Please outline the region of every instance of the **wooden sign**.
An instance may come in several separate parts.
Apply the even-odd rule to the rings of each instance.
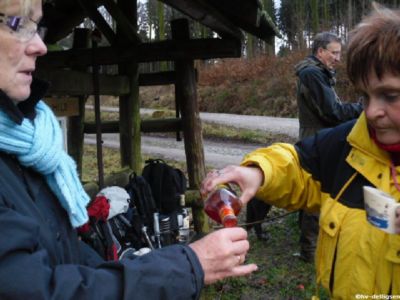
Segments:
[[[78,116],[79,114],[79,102],[78,98],[71,98],[61,97],[59,98],[45,98],[44,100],[51,108],[55,114],[55,115],[60,117],[63,116],[69,117],[72,116]]]

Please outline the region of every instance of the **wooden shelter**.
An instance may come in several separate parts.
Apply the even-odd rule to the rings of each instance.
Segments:
[[[190,189],[188,195],[195,194],[198,199],[198,189],[205,172],[203,144],[197,99],[196,76],[193,60],[219,58],[240,57],[242,52],[243,30],[271,43],[274,36],[279,34],[275,26],[268,15],[263,9],[260,0],[161,0],[166,4],[208,27],[219,35],[215,38],[191,39],[187,19],[179,19],[171,21],[172,39],[150,43],[143,43],[137,33],[137,0],[43,0],[44,24],[49,28],[45,43],[52,44],[74,32],[73,48],[65,50],[51,51],[45,56],[38,59],[37,76],[51,81],[50,95],[56,98],[68,96],[67,104],[74,102],[79,113],[70,117],[68,124],[68,150],[81,169],[84,133],[120,133],[121,165],[139,173],[142,167],[141,152],[141,132],[159,132],[163,131],[182,132],[184,139]],[[140,115],[139,86],[174,84],[177,109],[176,118],[150,121],[141,121]],[[94,95],[97,115],[99,110],[99,95],[113,95],[119,97],[119,121],[101,124],[97,118],[97,124],[84,123],[86,95]],[[174,71],[140,74],[138,63],[155,61],[174,61]],[[97,47],[96,39],[86,29],[76,28],[86,17],[90,18],[109,43],[107,47]],[[200,232],[207,231],[207,223],[202,215],[195,213],[195,231]],[[118,75],[104,75],[99,72],[99,68],[105,65],[118,65]],[[117,25],[115,29],[111,28],[98,9],[101,5],[106,9]],[[197,206],[192,201],[191,206]],[[100,182],[101,187],[105,182]]]

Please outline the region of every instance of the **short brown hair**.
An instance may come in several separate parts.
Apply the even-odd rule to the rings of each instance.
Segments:
[[[383,74],[387,72],[397,75],[400,74],[400,10],[391,10],[373,2],[373,12],[362,20],[350,33],[350,37],[347,54],[347,70],[349,78],[355,86],[361,82],[366,86],[368,83],[368,76],[371,71],[375,72],[378,79],[382,79]]]

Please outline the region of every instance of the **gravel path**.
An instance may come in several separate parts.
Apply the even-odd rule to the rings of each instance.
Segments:
[[[280,118],[261,116],[253,116],[229,114],[207,113],[200,113],[200,117],[203,122],[213,123],[240,128],[266,131],[275,134],[285,134],[294,137],[298,137],[298,120],[289,118]],[[227,143],[204,140],[204,148],[206,164],[218,168],[220,168],[228,164],[239,164],[244,154],[264,145],[246,144],[242,144],[229,142]],[[174,138],[158,137],[142,136],[142,153],[156,157],[181,161],[185,160],[184,144],[183,141],[177,142]],[[119,138],[117,134],[103,134],[103,139],[105,147],[119,148]],[[85,135],[85,143],[94,144],[96,141],[95,134]],[[142,109],[140,113],[150,114],[155,110],[146,109]],[[103,111],[118,111],[117,108],[102,108]]]
[[[264,116],[252,116],[232,114],[204,113],[200,113],[200,116],[203,122],[207,122],[227,125],[232,126],[238,128],[250,129],[255,130],[260,130],[276,134],[285,134],[292,137],[297,138],[299,129],[298,119],[290,118],[280,118]]]
[[[234,143],[223,143],[211,141],[204,141],[205,160],[207,165],[213,166],[219,168],[229,164],[238,164],[245,154],[263,145],[249,145]],[[157,158],[169,159],[179,161],[185,161],[184,141],[179,142],[172,138],[142,136],[142,153]],[[119,149],[119,138],[117,134],[103,134],[104,146]],[[91,134],[85,136],[85,143],[90,144],[95,144],[96,140],[95,135]]]

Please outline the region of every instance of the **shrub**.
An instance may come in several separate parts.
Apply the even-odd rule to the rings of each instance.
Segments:
[[[294,66],[301,60],[309,54],[304,51],[292,51],[281,57],[262,55],[252,59],[226,59],[216,60],[211,64],[197,64],[199,69],[198,94],[199,107],[200,111],[274,116],[281,117],[297,117],[296,90],[296,77],[294,73]],[[141,88],[141,101],[145,107],[154,107],[174,108],[174,89],[172,85],[167,87],[159,87]],[[348,79],[346,73],[345,62],[338,66],[338,83],[336,87],[339,96],[345,100],[355,101],[357,96]]]

